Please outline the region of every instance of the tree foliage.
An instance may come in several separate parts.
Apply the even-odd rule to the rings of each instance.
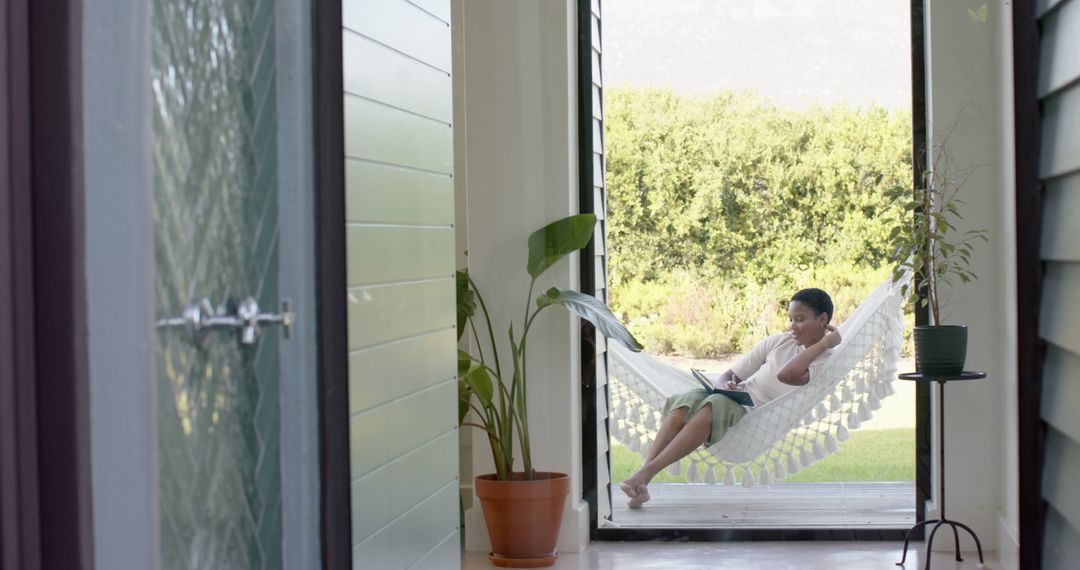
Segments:
[[[805,276],[826,267],[858,268],[876,274],[890,263],[889,234],[901,206],[886,194],[888,189],[911,184],[910,114],[905,111],[839,106],[796,110],[779,107],[762,97],[743,92],[721,92],[705,96],[683,95],[662,88],[615,88],[605,92],[605,144],[608,199],[608,249],[613,308],[630,318],[648,317],[620,304],[634,284],[671,282],[673,276],[735,295],[727,301],[737,303],[740,290],[755,298],[775,290],[774,314],[782,314],[782,301]],[[757,322],[731,322],[755,333],[731,331],[723,345],[744,351],[744,339],[756,335],[762,319],[753,309],[741,318]]]
[[[949,154],[943,144],[935,150],[932,165],[924,170],[923,182],[913,190],[899,185],[887,193],[890,199],[902,205],[899,218],[895,222],[889,237],[896,265],[892,279],[898,282],[904,273],[910,271],[913,278],[911,283],[902,289],[912,303],[928,306],[932,324],[942,325],[942,298],[941,285],[955,286],[954,278],[965,284],[978,278],[969,267],[975,243],[989,241],[987,229],[971,229],[960,233],[958,226],[964,220],[959,208],[964,204],[957,196],[974,169],[956,172]]]
[[[888,259],[889,210],[895,207],[884,191],[910,183],[910,114],[878,108],[815,108],[802,112],[781,108],[754,94],[730,92],[704,97],[687,96],[660,89],[614,89],[606,93],[606,149],[610,219],[608,227],[612,281],[654,279],[677,268],[714,278],[739,274],[767,281],[818,265],[841,262],[877,268]]]

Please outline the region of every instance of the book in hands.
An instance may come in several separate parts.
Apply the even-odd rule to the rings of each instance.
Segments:
[[[690,368],[694,377],[707,392],[714,394],[721,394],[733,400],[740,405],[753,407],[754,403],[749,393],[741,390],[732,390],[715,387],[700,369]]]

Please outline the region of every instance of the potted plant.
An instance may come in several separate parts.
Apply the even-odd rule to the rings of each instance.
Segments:
[[[941,285],[954,286],[957,281],[966,284],[978,278],[969,268],[976,241],[988,241],[985,229],[973,229],[962,232],[956,227],[963,218],[959,208],[965,203],[956,196],[970,177],[972,169],[956,173],[943,144],[935,154],[931,168],[924,170],[921,184],[914,189],[899,187],[886,192],[900,206],[901,215],[888,238],[898,264],[892,275],[894,283],[909,271],[913,279],[901,290],[916,306],[929,307],[930,325],[917,325],[913,331],[917,369],[927,375],[953,375],[962,372],[966,358],[967,327],[963,325],[943,325]]]
[[[556,221],[529,235],[527,269],[531,278],[523,320],[517,328],[511,321],[508,331],[510,358],[500,358],[493,319],[475,283],[466,271],[457,271],[457,320],[459,342],[468,327],[475,355],[459,350],[459,420],[461,424],[482,430],[487,437],[495,467],[495,473],[477,476],[474,483],[494,549],[489,558],[496,566],[529,567],[552,565],[558,556],[555,547],[570,479],[566,474],[538,471],[534,467],[530,451],[528,400],[528,334],[539,315],[547,308],[559,305],[594,324],[599,331],[636,351],[642,347],[604,304],[591,295],[551,288],[533,298],[533,293],[539,277],[562,258],[585,247],[592,235],[596,220],[593,214],[580,214]],[[483,318],[480,328],[473,320]]]

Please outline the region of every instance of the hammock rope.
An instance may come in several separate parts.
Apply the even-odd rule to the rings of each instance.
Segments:
[[[904,327],[901,288],[907,277],[895,283],[889,280],[880,286],[838,327],[844,340],[823,363],[814,364],[810,383],[751,410],[713,446],[690,453],[688,470],[683,474],[681,462],[675,462],[667,470],[675,476],[683,475],[688,482],[749,486],[777,483],[831,454],[880,407],[883,399],[895,393],[892,383],[896,376]],[[663,363],[643,352],[634,354],[617,343],[609,343],[609,378],[612,412],[611,435],[630,449],[645,457],[661,423],[660,413],[668,396],[698,387],[689,371]]]

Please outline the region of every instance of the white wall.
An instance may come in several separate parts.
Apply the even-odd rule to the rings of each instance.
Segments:
[[[462,223],[466,225],[469,269],[495,318],[496,338],[505,339],[510,315],[516,320],[515,330],[519,331],[529,283],[525,268],[527,235],[545,224],[577,212],[576,39],[576,3],[571,0],[471,0],[455,3],[456,41],[461,42],[453,64],[461,87],[456,90],[455,121],[458,131],[455,141],[459,236]],[[574,553],[588,542],[588,506],[581,499],[580,336],[577,324],[564,312],[550,310],[534,324],[529,336],[529,411],[534,466],[540,470],[570,473],[571,489],[557,549]],[[579,279],[576,255],[547,271],[537,292],[551,286],[576,287]],[[487,551],[489,544],[478,502],[466,513],[466,548]],[[486,438],[474,432],[471,440],[473,475],[494,471]],[[510,353],[503,339],[504,365]]]
[[[1014,551],[1018,525],[1016,460],[1017,456],[1015,297],[1015,244],[1012,113],[1011,6],[1004,0],[989,1],[985,23],[972,15],[984,1],[929,0],[928,5],[927,42],[928,126],[935,146],[948,137],[946,151],[958,170],[975,169],[962,191],[964,224],[960,229],[983,228],[989,231],[990,244],[977,247],[971,266],[980,279],[972,285],[959,285],[949,297],[950,305],[943,311],[945,323],[969,325],[967,368],[985,370],[990,375],[986,381],[950,384],[946,389],[946,514],[975,528],[986,549],[1001,549],[1007,562]],[[939,533],[934,546],[941,550],[953,548],[950,533]],[[968,539],[961,539],[965,549],[972,545]]]
[[[1001,399],[1000,446],[1001,455],[999,464],[1001,473],[1000,509],[997,530],[997,558],[1006,570],[1018,569],[1019,528],[1018,409],[1016,399],[1019,387],[1017,320],[1015,301],[1017,292],[1016,269],[1015,170],[1015,126],[1014,122],[1012,17],[1011,4],[997,5],[999,16],[995,21],[998,38],[997,65],[997,92],[1001,94],[999,98],[1000,135],[998,145],[1002,195],[999,221],[1002,236],[995,249],[1001,254],[996,276],[1002,291],[1002,296],[1008,310],[1002,312],[1004,327],[1001,333],[1000,372],[1002,383],[998,386]]]
[[[463,55],[464,6],[466,0],[451,0],[452,60],[453,74],[455,78],[452,85],[453,95],[453,121],[455,126],[453,136],[454,155],[455,237],[455,268],[467,268],[468,232],[468,198],[465,184],[467,180],[467,153],[465,92]],[[473,494],[472,441],[473,436],[472,429],[462,429],[459,433],[459,496],[462,509],[467,510],[472,507]],[[463,349],[468,349],[467,335],[458,346]]]

